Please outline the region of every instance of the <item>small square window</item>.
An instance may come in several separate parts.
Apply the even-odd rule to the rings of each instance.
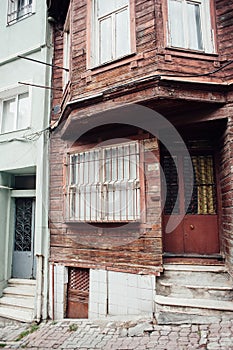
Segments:
[[[8,0],[8,10],[7,23],[9,24],[29,15],[32,14],[32,10],[33,0]]]
[[[92,21],[91,54],[92,58],[91,63],[94,66],[100,65],[128,55],[128,54],[132,53],[130,20],[130,0],[92,0]]]
[[[30,117],[29,104],[29,92],[24,92],[26,93],[19,94],[15,96],[0,101],[1,111],[1,133],[5,133],[23,129],[29,126]]]
[[[193,50],[202,51],[208,53],[212,53],[214,50],[210,14],[210,8],[208,0],[168,0],[168,42],[171,47],[183,48]]]

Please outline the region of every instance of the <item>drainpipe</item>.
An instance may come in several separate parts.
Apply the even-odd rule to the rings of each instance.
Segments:
[[[41,255],[36,255],[37,259],[37,281],[36,300],[36,321],[38,324],[41,320],[42,314],[42,297],[43,273],[43,256]]]
[[[106,318],[109,314],[109,277],[108,270],[106,270],[106,294],[107,292],[106,301]]]
[[[52,320],[56,319],[55,318],[55,312],[54,297],[55,289],[54,274],[54,263],[52,263],[52,277],[51,275],[52,279],[52,298],[51,302],[52,312]]]

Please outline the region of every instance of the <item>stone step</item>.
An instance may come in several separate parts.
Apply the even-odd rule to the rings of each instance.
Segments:
[[[169,280],[165,279],[161,280],[158,280],[157,287],[157,293],[164,296],[173,296],[183,298],[211,299],[220,300],[233,301],[233,287],[229,285],[222,285],[218,286],[214,285],[211,286],[207,285],[195,285],[187,284],[181,285],[173,283]]]
[[[233,286],[233,283],[231,278],[229,274],[226,272],[217,273],[212,271],[207,272],[195,271],[170,271],[172,270],[167,271],[165,270],[163,274],[158,280],[159,281],[164,281],[168,282],[172,284],[183,285],[192,285],[216,287],[226,286],[230,287]]]
[[[233,318],[233,302],[211,300],[195,299],[186,299],[167,297],[157,295],[155,300],[156,302],[156,317],[158,324],[181,324],[185,323],[192,324],[207,324],[219,322],[221,319],[230,320]]]
[[[189,288],[193,289],[192,288],[212,289],[217,290],[231,290],[233,289],[233,285],[231,285],[230,283],[226,285],[219,285],[221,286],[213,285],[210,286],[210,285],[188,284],[184,284],[183,287]],[[166,279],[160,279],[158,280],[158,284],[164,287],[169,287],[173,285],[174,283],[170,280],[172,279],[168,279],[164,278]],[[178,286],[182,286],[177,283],[175,284]]]
[[[6,287],[3,292],[3,296],[8,296],[8,297],[12,296],[15,297],[20,296],[18,297],[24,296],[34,298],[35,294],[35,288],[31,287],[20,287],[22,286],[17,287],[13,286],[14,287],[8,286],[10,287]]]
[[[0,304],[0,317],[17,321],[26,322],[24,323],[32,322],[34,318],[33,315],[33,311],[29,310],[21,309],[16,311],[16,309],[12,307],[6,306],[8,307],[2,306]]]
[[[165,271],[184,271],[203,272],[216,272],[214,273],[221,272],[227,272],[227,270],[225,266],[223,265],[217,265],[219,266],[213,265],[194,265],[176,264],[164,264],[163,266]]]
[[[34,279],[24,279],[12,278],[8,280],[8,285],[13,286],[19,286],[17,285],[24,286],[36,286],[36,280]]]
[[[227,301],[222,301],[210,299],[209,300],[203,299],[180,298],[161,296],[163,295],[157,295],[156,294],[155,299],[156,304],[182,307],[189,308],[206,309],[211,310],[228,311],[233,312],[233,302]]]
[[[4,297],[0,298],[0,307],[10,307],[18,310],[19,309],[23,309],[34,310],[34,298],[28,297],[14,297],[2,296]]]
[[[214,322],[220,319],[223,315],[227,317],[233,317],[233,283],[231,278],[226,270],[225,266],[211,266],[189,265],[176,265],[166,264],[164,269],[164,273],[157,279],[155,303],[156,303],[156,314],[158,322],[167,324],[176,323],[203,323]]]

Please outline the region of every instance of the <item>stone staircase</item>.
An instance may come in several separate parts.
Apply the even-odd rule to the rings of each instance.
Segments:
[[[35,299],[36,281],[27,279],[10,279],[8,282],[8,286],[3,290],[3,295],[0,299],[0,317],[23,322],[32,322],[34,318]]]
[[[225,267],[226,266],[209,266],[187,265],[178,265],[173,264],[169,265],[164,265],[164,271],[162,275],[157,278],[156,287],[156,295],[155,299],[156,317],[159,324],[201,323],[202,324],[216,322],[222,317],[226,319],[233,318],[233,283]]]

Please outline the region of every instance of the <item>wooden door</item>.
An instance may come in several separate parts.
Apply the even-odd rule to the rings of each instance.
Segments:
[[[69,268],[68,292],[67,309],[67,318],[88,318],[88,312],[89,290],[89,269],[75,268],[71,267],[73,268]]]
[[[173,157],[169,155],[163,155],[162,159],[164,175],[164,193],[166,193],[166,199],[163,214],[163,241],[164,251],[168,253],[181,254],[192,254],[209,255],[219,253],[219,247],[218,224],[216,197],[216,189],[214,173],[214,163],[212,154],[206,154],[192,155],[191,158],[194,174],[194,181],[191,180],[190,173],[188,169],[188,158],[181,154]],[[166,233],[166,227],[170,219],[174,228],[170,233]],[[192,200],[186,203],[188,197]]]

